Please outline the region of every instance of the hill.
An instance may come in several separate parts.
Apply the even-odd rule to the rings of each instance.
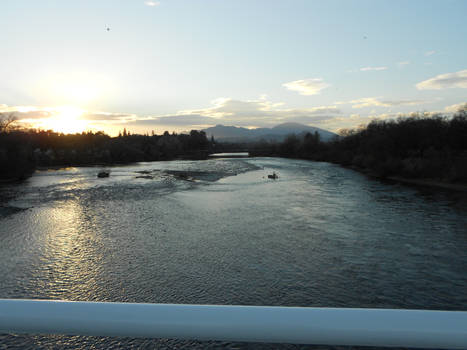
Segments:
[[[326,142],[336,137],[336,134],[326,130],[297,123],[285,123],[269,128],[265,128],[249,129],[241,127],[218,125],[203,130],[209,138],[213,136],[216,140],[226,142],[251,142],[258,141],[261,139],[269,141],[283,141],[287,135],[294,134],[301,135],[307,133],[313,133],[317,132],[320,136],[321,140]]]

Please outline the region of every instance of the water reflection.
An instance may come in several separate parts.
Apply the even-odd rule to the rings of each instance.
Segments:
[[[84,214],[84,210],[79,201],[71,200],[49,209],[45,218],[40,218],[37,222],[36,229],[41,238],[36,244],[40,250],[37,274],[33,278],[37,284],[36,289],[46,298],[76,300],[83,300],[83,298],[95,299],[94,292],[97,288],[96,282],[99,278],[99,255],[98,251],[100,244],[98,233],[90,229],[93,225]]]
[[[0,219],[0,273],[4,276],[0,288],[0,297],[176,303],[422,308],[435,309],[466,309],[465,293],[467,262],[467,212],[454,207],[447,194],[427,196],[415,189],[403,186],[395,187],[330,164],[269,158],[148,163],[113,168],[110,178],[98,181],[95,168],[78,168],[46,175],[47,181],[33,178],[9,203],[29,209],[16,212]],[[2,340],[0,335],[0,344],[15,345],[24,343],[29,349],[54,342],[87,348],[166,346],[193,348],[218,347],[246,347],[236,344],[153,340],[147,341],[84,337],[15,337]],[[204,180],[191,182],[178,175],[183,171],[204,176]],[[136,178],[142,174],[166,173],[168,177]],[[274,170],[279,174],[279,179],[271,182],[266,175]],[[62,175],[74,181],[62,181]]]

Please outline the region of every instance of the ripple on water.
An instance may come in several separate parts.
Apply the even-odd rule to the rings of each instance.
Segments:
[[[438,192],[428,194],[412,188],[381,183],[347,169],[324,163],[269,158],[159,162],[111,168],[111,177],[97,180],[97,167],[39,173],[23,185],[9,188],[10,198],[6,205],[28,210],[1,209],[10,212],[0,217],[0,273],[3,277],[0,286],[0,297],[139,302],[308,306],[419,308],[467,310],[467,301],[464,291],[467,284],[467,213],[464,198]],[[10,348],[196,348],[271,348],[277,346],[240,343],[54,336],[0,335],[0,344]],[[280,174],[277,181],[266,178],[273,170]],[[302,348],[282,344],[281,348]]]

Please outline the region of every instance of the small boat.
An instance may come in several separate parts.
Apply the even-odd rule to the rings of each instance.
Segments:
[[[110,173],[109,171],[100,171],[97,175],[98,178],[102,178],[109,177]]]
[[[268,178],[271,179],[277,179],[278,177],[278,176],[274,171],[272,175],[268,175]]]

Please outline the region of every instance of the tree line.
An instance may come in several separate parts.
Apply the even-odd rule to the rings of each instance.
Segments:
[[[189,134],[179,134],[166,132],[161,135],[145,135],[131,134],[125,131],[117,137],[112,137],[102,132],[85,132],[73,134],[58,133],[51,130],[23,130],[12,127],[13,122],[6,123],[4,117],[0,122],[0,179],[22,179],[27,177],[38,167],[73,166],[125,163],[144,161],[168,160],[178,158],[202,159],[206,158],[212,147],[212,143],[207,138],[203,131],[192,130]]]
[[[308,133],[301,137],[294,135],[288,136],[282,143],[276,144],[261,142],[252,145],[250,152],[253,155],[289,157],[331,162],[359,169],[380,177],[392,177],[396,176],[417,179],[434,179],[442,181],[467,183],[467,107],[450,116],[437,115],[429,116],[420,113],[409,116],[401,117],[395,120],[374,120],[366,126],[341,132],[341,136],[330,142],[321,142],[317,133],[313,134]]]
[[[330,142],[322,142],[318,133],[309,133],[302,135],[290,135],[282,142],[276,143],[264,141],[253,143],[219,143],[208,139],[203,131],[192,130],[189,134],[179,134],[166,132],[161,135],[143,135],[131,134],[125,130],[116,137],[111,137],[102,132],[85,132],[78,134],[64,134],[51,131],[35,130],[21,130],[14,127],[14,119],[0,116],[0,179],[16,179],[25,178],[38,167],[104,164],[165,160],[180,158],[205,159],[210,152],[225,152],[231,150],[249,151],[252,156],[278,156],[331,162],[359,169],[381,177],[399,176],[409,178],[437,179],[442,181],[467,183],[467,105],[452,116],[416,114],[392,120],[374,120],[366,126],[341,132],[341,136]]]

